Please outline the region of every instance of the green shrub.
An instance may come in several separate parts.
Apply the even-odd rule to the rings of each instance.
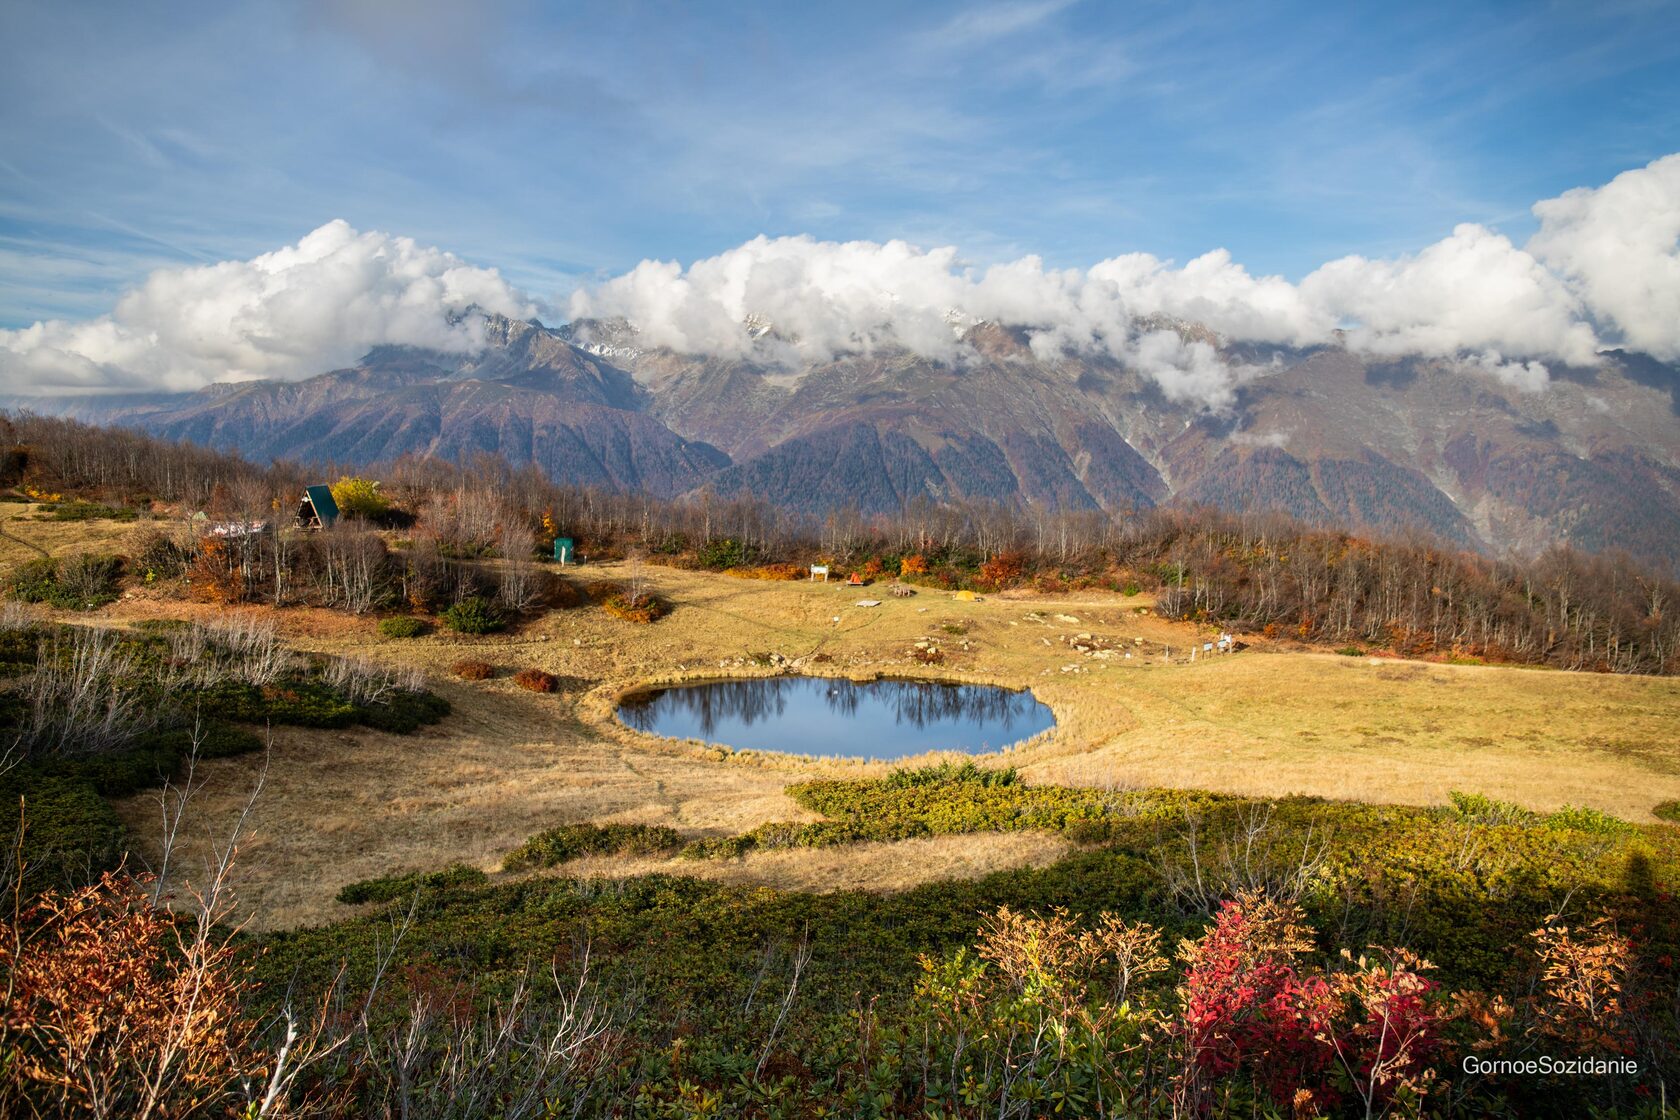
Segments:
[[[504,870],[515,871],[553,866],[584,855],[641,855],[674,852],[683,845],[680,834],[666,826],[615,823],[606,825],[582,824],[562,826],[534,835],[504,860]]]
[[[1659,819],[1669,823],[1680,824],[1680,801],[1672,800],[1666,800],[1653,807],[1652,814]]]
[[[1483,825],[1532,825],[1539,821],[1538,815],[1513,803],[1490,798],[1484,795],[1455,790],[1448,793],[1454,815],[1464,822]]]
[[[399,690],[389,695],[383,703],[360,705],[355,710],[359,721],[378,730],[400,734],[412,733],[420,727],[438,722],[451,713],[451,706],[446,699],[428,691],[420,690]]]
[[[386,876],[354,882],[343,887],[336,895],[336,900],[343,904],[382,903],[410,897],[418,891],[468,888],[482,886],[488,883],[488,876],[481,870],[462,863],[453,863],[438,871]]]
[[[187,726],[152,731],[140,736],[126,749],[109,753],[52,758],[36,764],[37,772],[54,777],[85,782],[103,796],[116,797],[155,787],[177,776],[192,751],[193,730]],[[198,756],[202,759],[228,757],[262,750],[264,741],[249,731],[219,723],[206,723],[199,730]]]
[[[1339,655],[1349,657],[1360,657],[1364,656],[1366,651],[1359,647],[1353,646],[1339,647],[1335,652]]]
[[[749,835],[703,838],[691,841],[684,846],[679,853],[681,858],[700,860],[739,858],[754,847],[753,841]]]
[[[130,507],[115,507],[105,504],[82,500],[72,500],[58,505],[51,510],[50,519],[57,521],[73,521],[106,520],[131,521],[138,517],[138,511]]]
[[[44,603],[60,609],[85,610],[105,605],[116,599],[123,564],[119,557],[85,554],[62,559],[44,558],[25,563],[13,577],[13,593],[20,600],[33,603]]]
[[[1571,830],[1602,835],[1618,835],[1633,831],[1632,825],[1617,817],[1593,808],[1565,805],[1560,809],[1545,816],[1543,823],[1545,828]]]
[[[358,722],[359,711],[352,703],[325,685],[318,682],[293,678],[261,688],[242,681],[224,681],[193,694],[188,702],[208,715],[223,719],[249,723],[279,723],[322,728],[343,728]]]
[[[504,628],[505,622],[503,614],[493,601],[481,596],[472,596],[462,600],[445,610],[440,617],[449,628],[461,633],[475,635],[495,632]]]
[[[696,558],[699,565],[706,569],[720,571],[745,565],[750,559],[750,550],[739,540],[732,538],[721,538],[708,541],[698,549]]]
[[[380,620],[377,627],[379,634],[387,638],[398,639],[408,639],[422,636],[428,632],[430,626],[423,620],[414,616],[403,615],[390,617]]]
[[[22,766],[0,781],[0,835],[5,835],[9,846],[17,835],[21,809],[25,823],[21,851],[33,885],[61,886],[81,883],[119,864],[125,847],[125,828],[108,802],[88,782],[75,777],[44,773]]]
[[[885,789],[901,789],[958,784],[977,785],[984,788],[1013,786],[1018,784],[1019,776],[1015,768],[983,768],[970,761],[940,763],[932,766],[894,771],[881,781]]]

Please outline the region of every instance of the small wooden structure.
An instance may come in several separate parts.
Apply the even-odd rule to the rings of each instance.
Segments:
[[[296,515],[297,524],[300,528],[311,529],[321,529],[329,527],[338,519],[340,511],[332,495],[330,487],[325,484],[306,487]]]
[[[828,580],[829,572],[829,565],[822,565],[812,564],[810,567],[810,579],[814,581],[820,578],[825,584]]]

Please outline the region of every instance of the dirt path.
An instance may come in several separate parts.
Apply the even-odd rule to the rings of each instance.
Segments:
[[[43,547],[12,532],[10,526],[13,517],[9,516],[0,520],[0,537],[10,541],[45,558],[50,558],[50,553]]]

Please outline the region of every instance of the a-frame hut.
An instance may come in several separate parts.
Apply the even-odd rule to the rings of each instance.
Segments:
[[[316,485],[306,487],[297,512],[297,523],[299,527],[309,529],[319,529],[329,527],[336,521],[339,515],[339,510],[329,487],[325,485]]]

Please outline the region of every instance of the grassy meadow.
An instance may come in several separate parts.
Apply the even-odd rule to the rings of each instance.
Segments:
[[[1207,655],[1218,629],[1160,618],[1148,593],[1011,591],[974,597],[605,562],[564,569],[555,599],[494,634],[462,634],[421,613],[203,603],[180,580],[125,577],[79,611],[6,603],[0,629],[8,717],[28,728],[32,682],[98,654],[136,702],[169,714],[136,748],[32,760],[4,777],[36,830],[99,829],[104,853],[137,872],[162,867],[178,919],[142,899],[147,880],[117,878],[26,912],[18,928],[87,930],[86,944],[109,948],[112,929],[163,946],[178,922],[202,922],[180,951],[216,946],[194,974],[242,1034],[220,1052],[253,1077],[292,1077],[280,1099],[325,1114],[401,1114],[423,1099],[475,1099],[474,1115],[685,1117],[1584,1115],[1658,1116],[1680,1026],[1673,990],[1680,926],[1671,886],[1679,878],[1680,680],[1404,659],[1245,636],[1236,652]],[[647,684],[783,673],[927,677],[1029,688],[1056,713],[1055,728],[997,754],[880,762],[747,752],[641,734],[614,718],[619,697]],[[19,503],[0,508],[0,567],[125,551],[136,526],[107,520],[48,520]],[[1573,1049],[1647,1063],[1599,1083],[1458,1075],[1460,1057]],[[652,623],[622,617],[608,591],[636,581],[667,611]],[[187,775],[183,755],[200,717],[211,719],[211,745]],[[106,1006],[78,987],[53,993],[51,1007]],[[86,964],[54,975],[62,987],[102,973]],[[272,1041],[305,1026],[290,1060]],[[12,576],[17,595],[59,593]]]
[[[1279,648],[1268,643],[1187,664],[1186,649],[1211,639],[1215,631],[1154,618],[1148,596],[1002,594],[971,603],[931,590],[860,609],[870,591],[823,583],[761,581],[654,566],[647,580],[676,607],[666,620],[638,626],[591,606],[555,612],[506,634],[466,637],[442,630],[414,639],[380,638],[375,620],[304,608],[273,612],[297,648],[420,668],[455,711],[446,721],[405,738],[364,729],[279,728],[244,856],[242,894],[259,926],[287,926],[328,920],[343,912],[331,899],[343,882],[460,861],[492,871],[506,853],[539,828],[574,821],[661,823],[695,836],[721,836],[801,814],[781,790],[814,774],[884,774],[886,765],[723,753],[631,732],[612,716],[616,697],[642,683],[770,673],[769,655],[779,654],[804,673],[936,676],[1030,688],[1057,713],[1057,729],[981,764],[1010,764],[1033,782],[1116,788],[1194,788],[1264,797],[1295,795],[1407,805],[1444,804],[1451,790],[1469,790],[1546,811],[1573,803],[1643,822],[1660,802],[1680,797],[1680,683],[1670,679],[1402,661]],[[981,836],[949,841],[935,859],[922,851],[857,853],[873,870],[848,870],[841,854],[755,856],[730,874],[818,891],[866,881],[886,890],[954,874],[980,874],[1046,855]],[[198,806],[210,835],[245,803],[257,764],[242,757],[206,763]],[[142,593],[85,617],[120,624],[215,610]],[[511,673],[531,666],[556,675],[559,692],[535,695],[512,684]],[[156,800],[140,793],[119,806],[143,842]],[[485,682],[456,681],[448,669],[462,659],[488,660],[499,672]],[[1070,645],[1082,633],[1134,656],[1098,659]],[[622,579],[622,565],[573,568],[579,582]],[[927,667],[912,655],[918,640],[936,640],[945,661]]]

